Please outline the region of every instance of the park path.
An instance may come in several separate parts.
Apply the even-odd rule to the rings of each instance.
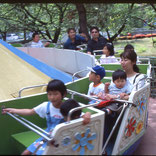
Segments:
[[[133,155],[156,155],[156,98],[150,98],[149,105],[149,112],[148,123],[148,127],[146,132],[142,139],[142,140],[136,151],[135,151]]]

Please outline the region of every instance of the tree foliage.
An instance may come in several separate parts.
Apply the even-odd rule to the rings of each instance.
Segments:
[[[131,3],[113,3],[109,4],[105,3],[85,3],[87,4],[79,3],[80,4],[74,3],[14,3],[10,4],[6,3],[0,3],[0,32],[4,39],[4,41],[6,37],[6,33],[15,32],[31,32],[38,31],[42,36],[42,37],[50,40],[55,43],[62,37],[62,34],[66,33],[67,28],[72,27],[76,28],[77,32],[80,28],[81,31],[86,33],[89,37],[89,30],[91,26],[98,26],[100,29],[100,31],[106,34],[112,43],[118,35],[122,34],[124,35],[131,31],[134,28],[140,28],[146,25],[147,29],[155,29],[156,27],[155,22],[156,24],[156,5],[148,3],[135,4]]]

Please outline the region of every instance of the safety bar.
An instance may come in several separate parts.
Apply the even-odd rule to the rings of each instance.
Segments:
[[[94,57],[96,53],[104,51],[102,50],[104,49],[100,50],[95,50],[93,51]]]
[[[14,114],[15,116],[26,122],[39,130],[47,135],[48,135],[50,134],[38,126],[34,124],[26,119],[18,115],[19,114]]]
[[[139,57],[139,60],[147,60],[148,62],[149,65],[150,63],[150,58],[143,58]]]
[[[74,82],[74,79],[76,75],[80,73],[85,71],[89,71],[89,69],[83,69],[85,70],[81,70],[79,71],[74,73],[72,77],[72,82]],[[107,72],[112,72],[113,73],[115,71],[111,70],[104,70]]]
[[[122,99],[118,100],[120,99],[115,99],[115,102],[119,102],[126,103],[133,105],[135,107],[137,107],[137,104],[134,103],[126,100],[120,100]]]
[[[69,89],[67,89],[67,92],[70,94],[74,95],[78,95],[78,96],[86,98],[90,100],[96,100],[97,102],[101,102],[101,100],[95,98],[87,95],[85,94],[80,93]]]
[[[82,50],[86,48],[87,48],[87,44],[84,44],[76,46],[76,48],[80,48]]]
[[[78,96],[89,99],[90,100],[96,100],[97,102],[101,102],[102,100],[89,96],[85,94],[80,93],[69,89],[67,89],[67,92],[70,94],[78,95]],[[118,99],[115,99],[114,102],[119,102],[132,104],[134,106],[138,106],[130,101]],[[91,105],[90,103],[89,105]]]
[[[69,111],[68,115],[67,119],[68,117],[68,121],[72,120],[71,119],[71,117],[72,113],[78,110],[80,110],[84,108],[96,106],[100,103],[98,102],[91,104],[79,107],[74,108]]]
[[[68,118],[70,121],[72,113],[78,110],[88,107],[96,106],[100,103],[99,102],[103,101],[98,99],[97,99],[84,94],[82,94],[78,92],[67,89],[67,92],[70,94],[75,94],[82,97],[86,98],[90,100],[95,100],[96,102],[95,103],[80,107],[75,108],[71,110],[70,111],[68,115]],[[123,104],[126,103],[130,104],[136,107],[137,105],[129,101],[125,100],[117,100],[117,99],[113,102],[122,102]]]
[[[39,135],[45,139],[45,140],[50,141],[53,139],[45,135],[39,131],[37,130],[38,129],[40,130],[41,130],[41,128],[37,126],[36,125],[35,128],[33,127],[26,123],[17,117],[19,117],[19,116],[14,114],[14,115],[8,112],[5,114],[7,114],[22,124],[26,127],[28,128]],[[46,134],[51,135],[45,131],[42,129],[42,132],[44,132]],[[27,122],[30,123],[30,121]],[[30,124],[33,125],[33,124],[34,123]],[[34,129],[36,128],[37,128],[37,129]]]
[[[42,85],[37,85],[25,87],[19,90],[19,97],[21,97],[21,95],[22,91],[27,89],[40,87],[45,86],[47,86],[47,84],[40,84]]]
[[[82,70],[81,70],[77,72],[74,73],[72,77],[72,82],[74,82],[74,79],[76,75],[80,73],[85,71],[89,71],[89,69],[84,69]]]
[[[124,103],[122,110],[117,119],[115,124],[112,129],[104,145],[102,150],[101,155],[106,154],[104,152],[107,145],[114,131],[117,126],[117,125],[119,122],[124,112],[128,105],[128,103]]]

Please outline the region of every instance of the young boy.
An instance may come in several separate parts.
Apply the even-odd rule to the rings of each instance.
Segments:
[[[69,111],[74,108],[79,107],[81,106],[73,99],[69,99],[64,102],[62,104],[60,108],[60,111],[63,116],[65,121],[69,121],[68,117],[67,119]],[[72,120],[80,118],[81,114],[82,114],[82,110],[80,110],[82,109],[78,110],[72,113],[71,117],[71,121]],[[85,120],[84,120],[83,119],[83,124],[86,124],[90,122],[90,116],[91,116],[90,112],[86,112],[82,117],[84,118],[85,116]],[[85,122],[88,118],[88,121],[84,123]]]
[[[105,69],[103,67],[96,65],[98,66],[96,66],[92,68],[88,68],[90,67],[87,68],[91,70],[91,71],[89,75],[89,81],[92,81],[92,83],[90,83],[88,93],[87,95],[92,96],[97,96],[98,93],[102,91],[103,91],[104,85],[101,81],[105,75]]]
[[[110,100],[111,99],[121,99],[128,100],[128,96],[129,98],[128,93],[129,95],[131,91],[131,87],[130,85],[126,79],[127,79],[126,73],[122,70],[119,69],[117,70],[114,72],[113,71],[112,77],[113,83],[112,81],[110,85],[110,83],[105,83],[105,94],[106,94],[102,99]]]
[[[98,65],[92,68],[88,68],[90,67],[87,68],[91,71],[89,75],[89,81],[92,81],[92,83],[90,83],[88,91],[88,94],[86,95],[97,97],[98,94],[103,91],[104,87],[104,85],[101,81],[105,75],[105,71],[104,67]],[[97,102],[93,100],[89,102],[90,104],[95,102]]]

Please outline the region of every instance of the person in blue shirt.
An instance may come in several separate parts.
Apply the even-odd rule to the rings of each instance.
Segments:
[[[129,96],[129,95],[131,92],[132,87],[131,86],[129,82],[128,80],[127,82],[127,76],[125,72],[123,70],[119,69],[114,72],[113,71],[112,78],[113,81],[110,84],[109,82],[105,83],[105,88],[104,90],[105,94],[100,94],[99,92],[98,96],[99,98],[107,100],[114,99],[121,99],[128,100]]]
[[[67,32],[68,34],[68,38],[66,42],[64,44],[64,49],[68,49],[77,50],[77,46],[83,44],[83,43],[87,43],[88,38],[87,37],[83,32],[81,36],[80,35],[76,35],[76,30],[73,28],[68,28]]]

